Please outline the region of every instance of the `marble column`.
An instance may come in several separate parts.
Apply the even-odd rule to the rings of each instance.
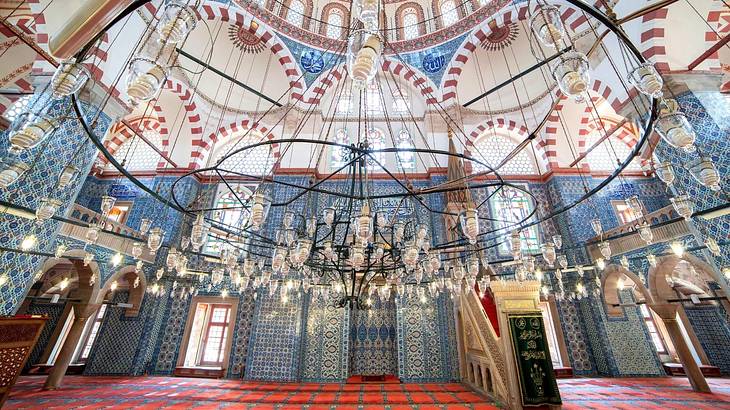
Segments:
[[[64,376],[73,358],[74,353],[82,336],[88,318],[93,316],[97,311],[101,304],[73,304],[74,319],[72,325],[51,371],[48,376],[44,385],[43,390],[54,390],[60,388]]]
[[[663,321],[673,343],[685,372],[695,392],[711,392],[703,374],[694,359],[683,335],[678,320],[677,313],[679,305],[673,304],[654,304],[649,306]]]

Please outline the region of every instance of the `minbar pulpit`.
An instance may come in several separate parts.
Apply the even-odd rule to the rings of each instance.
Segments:
[[[2,407],[26,362],[36,343],[46,322],[47,318],[42,316],[15,316],[13,317],[0,317],[0,407]]]

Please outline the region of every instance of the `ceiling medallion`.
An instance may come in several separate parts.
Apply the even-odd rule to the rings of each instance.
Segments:
[[[498,51],[510,46],[517,37],[519,32],[517,25],[513,23],[509,23],[509,24],[492,28],[491,32],[480,44],[482,48],[488,51]]]
[[[230,25],[228,31],[230,39],[238,49],[248,53],[255,54],[259,53],[265,49],[265,45],[255,33],[238,25]]]

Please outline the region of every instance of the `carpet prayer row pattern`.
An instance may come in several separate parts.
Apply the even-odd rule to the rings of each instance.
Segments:
[[[247,408],[254,409],[392,409],[496,409],[489,401],[459,384],[363,384],[275,383],[159,377],[100,377],[66,376],[62,389],[55,391],[40,391],[44,377],[21,377],[4,408],[11,409],[98,409],[193,409]],[[686,378],[626,378],[622,379],[578,378],[558,381],[565,409],[682,409],[703,410],[730,409],[730,379],[708,379],[713,394],[693,393]]]

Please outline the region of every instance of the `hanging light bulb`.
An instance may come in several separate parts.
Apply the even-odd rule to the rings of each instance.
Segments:
[[[403,257],[403,261],[405,265],[412,268],[416,265],[418,258],[419,252],[418,248],[412,240],[406,246]]]
[[[557,250],[559,250],[561,249],[563,244],[562,237],[560,234],[557,234],[552,236],[552,240]]]
[[[645,63],[640,65],[631,71],[628,76],[629,82],[642,93],[650,97],[657,98],[662,96],[662,90],[664,83],[663,79],[652,63]]]
[[[131,253],[134,259],[139,259],[143,252],[143,246],[141,242],[134,242],[132,246],[132,248]]]
[[[312,248],[313,242],[308,239],[300,239],[296,245],[296,263],[299,265],[303,264],[308,258]]]
[[[37,238],[35,235],[31,234],[23,238],[23,239],[20,245],[21,250],[25,252],[32,250],[37,244]]]
[[[287,252],[285,248],[278,245],[274,250],[272,257],[271,267],[275,271],[279,271],[286,257]]]
[[[108,218],[109,214],[113,208],[116,201],[116,198],[113,197],[108,195],[105,195],[101,197],[101,203],[100,207],[102,214],[104,218]]]
[[[35,212],[36,220],[37,224],[41,224],[45,221],[50,219],[54,216],[58,209],[62,204],[62,202],[58,200],[50,198],[44,198],[40,200],[39,205]]]
[[[531,273],[535,271],[535,259],[533,256],[529,255],[522,258],[523,266],[526,272]],[[566,263],[567,265],[567,261],[566,259]]]
[[[174,269],[177,263],[179,253],[177,249],[173,247],[171,247],[168,252],[165,263],[168,269]]]
[[[353,10],[354,14],[365,26],[366,30],[373,31],[377,31],[379,26],[379,18],[378,14],[381,8],[380,0],[355,0],[353,3]]]
[[[87,230],[85,234],[85,241],[87,245],[95,244],[98,239],[101,228],[100,225],[96,224],[91,224],[87,229]]]
[[[585,270],[583,266],[581,265],[577,265],[576,268],[576,272],[580,278],[584,278],[583,277],[585,274]]]
[[[133,288],[138,288],[140,284],[140,278],[141,277],[137,276],[134,281],[133,284]]]
[[[67,165],[61,172],[58,179],[58,186],[60,189],[64,189],[72,183],[75,179],[79,172],[78,168],[72,165]]]
[[[294,211],[288,210],[284,212],[282,220],[282,225],[283,223],[284,228],[288,229],[292,227],[295,217]]]
[[[465,211],[460,214],[460,220],[462,231],[471,244],[475,243],[480,231],[479,225],[479,221],[477,212],[476,208],[469,206]]]
[[[692,175],[699,183],[713,191],[721,191],[720,180],[721,182],[720,176],[711,158],[707,157],[701,157],[700,159],[690,166],[689,170]]]
[[[144,235],[148,232],[151,226],[152,221],[151,220],[146,218],[142,218],[140,224],[140,229],[139,227],[140,232]]]
[[[637,227],[640,238],[645,241],[647,245],[651,244],[653,240],[653,233],[650,225],[645,221]]]
[[[656,267],[657,265],[657,260],[656,256],[652,254],[648,254],[646,257],[651,267]]]
[[[203,213],[198,214],[194,223],[191,229],[190,238],[190,243],[195,251],[199,251],[202,246],[207,238],[210,226],[205,219]]]
[[[542,245],[542,253],[543,257],[551,268],[554,264],[557,257],[555,248],[555,244],[547,242]]]
[[[332,207],[326,207],[323,212],[323,218],[324,222],[327,226],[331,228],[335,218],[335,209]]]
[[[57,121],[42,115],[34,115],[29,113],[24,115],[24,120],[15,124],[20,124],[19,128],[11,130],[9,137],[10,146],[8,152],[16,155],[27,149],[33,148],[42,142],[56,130],[58,126]]]
[[[537,268],[534,273],[535,277],[537,281],[542,282],[544,279],[544,272],[539,268]]]
[[[558,263],[562,269],[566,269],[568,267],[568,263],[567,256],[563,254],[559,255],[558,254],[557,259]]]
[[[60,63],[55,72],[51,80],[51,86],[53,98],[57,100],[61,99],[77,92],[83,87],[90,77],[90,73],[81,63],[77,63],[73,58]]]
[[[401,242],[403,239],[405,231],[405,227],[404,223],[399,221],[394,224],[393,233],[394,231],[394,241],[397,242]]]
[[[159,23],[157,25],[157,31],[160,37],[160,42],[166,44],[177,44],[183,41],[187,36],[196,26],[198,19],[195,9],[197,2],[191,6],[189,1],[179,0],[168,0],[165,4]]]
[[[605,259],[610,259],[612,254],[612,251],[610,246],[610,242],[605,241],[600,243],[599,244],[599,248],[600,252]]]
[[[168,69],[155,61],[146,57],[138,56],[129,61],[129,71],[126,86],[127,95],[130,97],[130,102],[134,104],[152,99],[162,87],[168,75]]]
[[[727,281],[730,281],[730,267],[723,267],[722,270],[722,272],[724,276]]]
[[[601,221],[599,218],[595,218],[591,220],[591,226],[596,235],[598,236],[602,235],[603,231],[603,229]]]
[[[63,277],[59,284],[59,289],[63,291],[64,290],[68,287],[70,281],[69,281],[68,277]]]
[[[590,80],[588,59],[585,54],[575,51],[568,51],[560,56],[552,68],[552,74],[562,92],[568,96],[575,97],[581,97],[584,92],[587,91]]]
[[[156,271],[155,276],[156,277],[158,281],[159,280],[163,277],[165,272],[164,268],[160,268]]]
[[[545,45],[551,47],[557,47],[565,35],[565,29],[558,8],[552,5],[539,5],[530,19],[530,27],[533,34]]]
[[[122,261],[123,259],[123,257],[121,253],[118,252],[112,257],[111,262],[114,267],[118,266]]]
[[[674,170],[670,162],[662,162],[658,164],[655,164],[654,170],[658,178],[667,185],[671,185],[675,179],[675,175]]]
[[[708,236],[705,240],[705,244],[712,254],[717,257],[721,256],[721,250],[719,245],[715,239]]]
[[[94,256],[92,253],[88,252],[86,252],[84,256],[84,258],[83,263],[85,267],[90,265],[89,264],[94,260]]]
[[[118,287],[118,283],[116,280],[112,282],[110,286],[110,289],[113,293]]]
[[[253,204],[251,207],[250,221],[252,225],[253,230],[255,231],[259,230],[261,226],[265,221],[269,211],[271,203],[270,199],[261,192],[256,192],[253,196]]]
[[[386,245],[381,242],[377,242],[374,246],[374,251],[373,255],[376,260],[381,260],[384,256],[385,250],[385,246]]]
[[[0,188],[6,189],[17,180],[26,172],[30,169],[29,165],[19,160],[7,157],[0,162]]]
[[[135,267],[135,271],[137,274],[141,274],[143,269],[144,265],[143,261],[140,260],[136,262]]]
[[[55,258],[61,258],[65,254],[68,249],[67,245],[63,244],[59,244],[54,254]]]
[[[430,263],[431,269],[435,272],[439,270],[441,266],[441,261],[439,252],[435,252],[430,255]]]
[[[655,123],[655,130],[666,143],[673,147],[683,149],[688,152],[692,152],[695,150],[694,143],[696,139],[696,134],[692,126],[680,109],[678,104],[675,100],[669,99],[663,100],[660,114]]]
[[[637,195],[633,195],[628,198],[626,198],[624,202],[634,215],[635,219],[641,218],[643,215],[643,208],[640,200]]]
[[[366,201],[362,206],[361,211],[361,215],[357,218],[355,227],[356,233],[358,237],[363,244],[368,242],[372,234],[373,222],[372,218],[370,214],[370,206]]]
[[[316,217],[311,217],[307,218],[306,223],[306,228],[307,234],[309,237],[313,237],[315,235],[317,227],[317,221]]]
[[[681,258],[684,254],[685,250],[683,243],[679,241],[675,241],[671,242],[670,247],[672,251],[676,256]]]
[[[362,266],[365,260],[364,248],[359,245],[355,245],[351,247],[350,263],[354,269],[360,269]]]
[[[163,238],[165,233],[160,227],[154,227],[149,232],[147,243],[149,249],[152,254],[155,254],[159,250],[162,245]]]
[[[380,56],[382,49],[381,41],[377,33],[365,30],[356,30],[350,36],[348,40],[347,61],[348,72],[352,81],[353,87],[357,90],[363,90],[367,85],[375,76],[380,65]]]
[[[606,263],[604,259],[603,258],[599,258],[597,259],[596,260],[596,265],[599,270],[604,270],[606,266]]]
[[[97,280],[97,275],[96,273],[92,273],[92,274],[89,278],[89,279],[88,283],[90,287],[93,287]]]
[[[628,257],[625,255],[623,255],[620,260],[621,265],[626,269],[629,270],[630,268],[630,263]]]
[[[676,197],[670,198],[670,200],[676,212],[686,220],[689,220],[694,212],[694,204],[688,195],[684,194]]]

